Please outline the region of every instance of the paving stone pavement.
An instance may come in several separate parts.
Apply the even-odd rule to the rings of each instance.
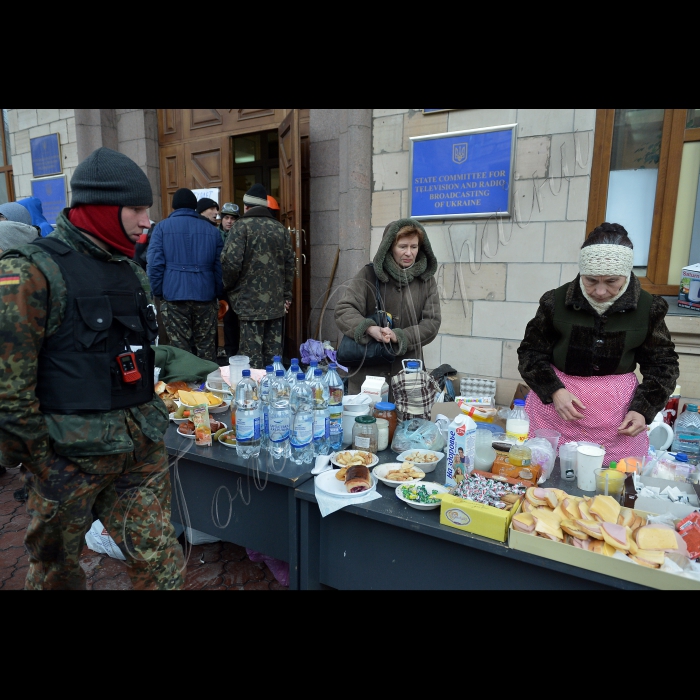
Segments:
[[[185,554],[188,555],[185,590],[288,590],[277,582],[269,568],[262,562],[258,563],[250,560],[244,547],[226,542],[190,546],[181,536],[181,542],[185,547]],[[28,567],[28,557],[23,542],[29,519],[26,510],[26,502],[14,501],[13,492],[21,487],[18,467],[0,475],[0,590],[22,590]],[[81,555],[80,563],[86,573],[88,590],[131,590],[132,586],[124,562],[91,551],[85,546]]]

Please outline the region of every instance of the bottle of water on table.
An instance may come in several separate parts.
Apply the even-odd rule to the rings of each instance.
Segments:
[[[343,432],[342,421],[344,389],[343,382],[337,372],[337,363],[330,363],[329,368],[324,380],[329,389],[329,411],[330,433],[330,445],[333,450],[338,450],[342,449],[343,441]]]
[[[299,362],[298,358],[292,358],[290,367],[285,374],[285,378],[291,388],[296,381],[297,375],[300,371]]]
[[[290,433],[291,453],[291,460],[298,464],[309,463],[313,461],[313,433],[314,409],[311,388],[307,382],[303,373],[299,371],[295,385],[291,389],[291,429]]]
[[[236,386],[236,434],[237,452],[242,458],[257,457],[260,452],[260,403],[258,394],[259,390],[257,382],[250,377],[250,369],[244,369],[242,373],[242,378]]]
[[[672,444],[671,451],[676,452],[681,452],[687,454],[690,461],[696,463],[700,457],[700,417],[697,404],[688,404],[685,411],[677,418],[674,427],[674,436]]]
[[[323,373],[321,369],[316,368],[314,374],[314,378],[311,384],[311,389],[314,406],[313,435],[314,456],[330,454],[330,426],[328,402],[329,400],[329,389],[323,380]]]
[[[284,366],[282,362],[282,357],[276,354],[273,358],[273,368],[275,373],[278,370],[282,370],[284,374],[285,370]]]
[[[271,383],[269,397],[269,427],[269,453],[275,459],[289,457],[290,415],[290,388],[285,378],[285,372],[282,368],[275,371],[275,377]]]
[[[306,381],[310,384],[314,381],[314,373],[318,366],[318,362],[315,360],[311,360],[308,368],[305,374]]]
[[[266,365],[266,375],[261,378],[260,383],[260,389],[259,393],[262,411],[261,442],[261,450],[269,450],[269,395],[271,383],[274,377],[273,365]]]

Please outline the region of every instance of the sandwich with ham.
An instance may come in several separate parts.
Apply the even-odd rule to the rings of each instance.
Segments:
[[[368,490],[372,487],[372,483],[370,473],[368,467],[361,465],[354,465],[347,468],[345,476],[345,487],[348,493],[356,493]]]
[[[519,513],[512,518],[513,528],[521,532],[532,534],[535,530],[535,519],[532,513],[527,512],[525,513]]]

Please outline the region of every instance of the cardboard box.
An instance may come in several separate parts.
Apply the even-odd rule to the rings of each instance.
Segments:
[[[520,532],[510,526],[509,535],[509,547],[545,558],[653,588],[664,590],[700,590],[700,581],[646,567],[631,561],[626,561],[580,549],[571,545]],[[634,511],[644,515],[649,515],[640,511]]]
[[[684,308],[692,309],[700,311],[700,262],[683,268],[681,275],[681,280],[678,299],[678,306]]]
[[[512,508],[507,511],[483,504],[463,499],[457,496],[446,496],[441,499],[440,516],[440,523],[444,525],[503,542],[507,540],[509,527],[513,516],[521,509],[522,499]],[[532,481],[498,478],[514,484],[521,483],[527,486],[533,486]],[[478,474],[487,478],[492,478],[492,474],[476,470],[472,473]]]
[[[643,511],[654,512],[661,514],[666,513],[671,513],[675,518],[682,519],[692,512],[700,508],[700,503],[693,484],[666,480],[650,477],[641,477],[641,481],[645,486],[652,487],[657,487],[662,490],[669,486],[675,487],[689,495],[690,505],[672,502],[666,498],[662,500],[643,496],[638,496],[635,502],[635,508]]]

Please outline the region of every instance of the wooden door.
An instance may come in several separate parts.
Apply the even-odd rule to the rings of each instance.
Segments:
[[[226,197],[230,189],[230,149],[228,136],[218,136],[185,143],[185,187],[192,189],[220,188],[221,196]]]
[[[306,339],[303,335],[303,270],[304,258],[302,250],[303,241],[302,222],[301,163],[299,121],[299,110],[291,110],[278,128],[279,142],[280,194],[280,220],[289,232],[295,257],[295,271],[292,294],[293,294],[292,304],[286,319],[284,344],[286,357],[299,357],[299,347]]]

